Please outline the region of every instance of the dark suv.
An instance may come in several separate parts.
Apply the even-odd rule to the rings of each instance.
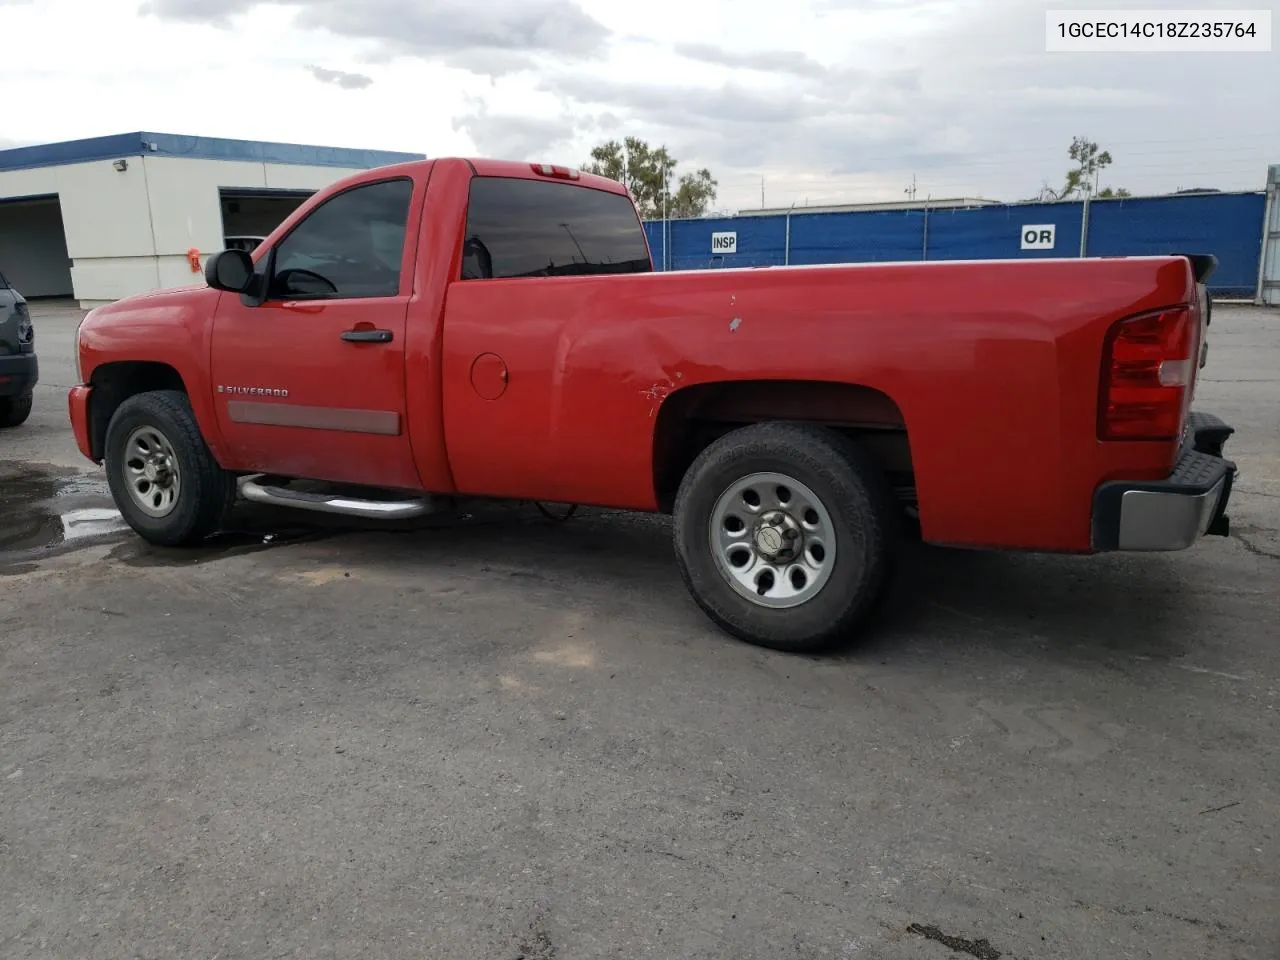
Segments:
[[[0,428],[18,426],[28,418],[32,408],[33,390],[38,378],[38,364],[34,346],[34,332],[25,299],[7,281],[0,272]]]

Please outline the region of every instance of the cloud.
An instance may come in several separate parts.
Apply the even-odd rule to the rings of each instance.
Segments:
[[[365,89],[373,83],[373,79],[367,75],[322,67],[317,65],[307,65],[306,69],[319,81],[337,86],[348,90]]]
[[[789,124],[809,116],[823,115],[827,109],[822,99],[809,96],[801,91],[758,91],[736,83],[725,83],[718,87],[702,87],[615,80],[577,74],[560,74],[546,77],[537,88],[579,103],[596,104],[621,109],[627,115],[651,122],[666,124],[672,127],[703,126],[710,120],[725,124],[743,124],[766,125],[777,123]]]
[[[783,24],[772,32],[738,33],[717,43],[681,39],[667,46],[674,60],[641,70],[566,69],[544,74],[538,86],[575,111],[586,108],[626,118],[626,131],[664,143],[685,163],[709,166],[736,197],[758,189],[761,176],[810,189],[818,182],[921,179],[921,195],[1032,196],[1043,180],[1059,181],[1070,163],[1066,148],[1077,133],[1095,138],[1117,158],[1107,176],[1113,183],[1151,191],[1171,189],[1187,178],[1232,184],[1261,182],[1263,139],[1280,149],[1280,135],[1259,130],[1248,98],[1234,103],[1225,91],[1278,89],[1280,74],[1274,56],[1050,54],[1045,51],[1045,10],[1061,6],[1058,0],[798,0],[791,18],[816,39],[796,53]],[[1251,160],[1234,150],[1231,132],[1254,137]],[[1225,134],[1201,140],[1193,134],[1178,142],[1188,123]],[[1129,8],[1159,6],[1154,0],[1131,0]],[[1224,0],[1206,0],[1201,7],[1231,5]]]
[[[465,132],[471,139],[481,155],[502,159],[533,160],[544,158],[556,145],[561,145],[573,139],[578,126],[573,118],[565,116],[547,119],[507,114],[491,114],[487,104],[476,98],[468,98],[469,110],[453,119],[453,130]]]
[[[676,53],[689,59],[717,65],[774,73],[782,73],[810,79],[825,79],[830,73],[829,69],[804,53],[789,51],[745,51],[729,50],[709,43],[678,42],[673,46]]]
[[[482,75],[499,76],[531,67],[542,57],[566,61],[580,61],[601,55],[611,32],[570,0],[490,0],[482,5],[465,0],[232,0],[210,4],[203,0],[147,0],[139,12],[163,19],[227,27],[233,17],[261,6],[286,6],[296,8],[295,27],[320,29],[342,37],[371,43],[374,57],[407,56],[437,61]]]
[[[868,148],[893,149],[918,156],[931,133],[918,129],[925,108],[918,76],[910,72],[896,72],[884,78],[867,77],[827,86],[762,89],[731,81],[715,87],[694,87],[608,80],[572,74],[547,76],[538,88],[575,103],[612,112],[660,132],[661,140],[670,140],[678,155],[689,155],[720,168],[727,164],[741,168],[781,165],[844,173],[864,169],[857,156]]]
[[[1161,93],[1147,90],[1110,87],[1096,87],[1081,84],[1069,86],[1052,86],[1032,85],[1016,90],[994,95],[1003,99],[1012,99],[1023,106],[1036,105],[1072,109],[1088,108],[1141,107],[1156,107],[1169,105],[1169,98]]]
[[[139,15],[156,17],[185,23],[205,23],[222,28],[229,28],[234,17],[246,13],[256,5],[256,0],[225,0],[219,3],[205,3],[200,0],[146,0],[138,9]]]
[[[228,67],[259,69],[272,87],[315,99],[318,110],[285,118],[207,118],[210,133],[351,145],[481,154],[576,164],[601,140],[632,135],[669,147],[685,169],[706,165],[721,183],[720,206],[759,205],[762,176],[770,204],[899,198],[916,174],[920,196],[1030,197],[1045,180],[1061,183],[1072,136],[1089,136],[1116,157],[1103,182],[1145,192],[1202,184],[1230,189],[1259,187],[1268,163],[1280,161],[1280,131],[1258,120],[1280,85],[1280,58],[1270,54],[1048,54],[1045,48],[1045,9],[1072,6],[1059,0],[789,0],[781,17],[775,0],[653,0],[642,11],[598,0],[301,0],[144,0],[148,17],[132,20],[107,3],[80,5],[94,29],[67,36],[64,19],[77,0],[43,0],[3,9],[31,42],[15,47],[0,74],[39,85],[40,97],[15,99],[5,134],[47,140],[138,128],[132,105],[145,101],[153,123],[190,116],[175,90],[155,90],[155,75],[188,76],[194,86]],[[357,97],[314,67],[343,67],[379,78]],[[62,70],[54,72],[35,50],[72,43]],[[1114,0],[1092,6],[1150,10],[1170,7],[1168,0]],[[122,51],[108,70],[84,35]],[[404,125],[404,90],[416,90],[414,124]],[[1236,9],[1240,0],[1196,0],[1200,9]]]
[[[955,0],[815,0],[814,7],[820,11],[851,11],[881,13],[917,12],[921,11],[928,12],[951,9],[955,6]]]
[[[567,112],[554,117],[543,118],[503,111],[494,113],[486,101],[477,96],[466,96],[467,110],[452,119],[453,129],[464,133],[470,138],[481,155],[495,158],[562,163],[573,167],[584,163],[587,151],[579,149],[579,140],[584,137],[603,139],[629,131],[628,125],[612,112],[593,113],[589,111]]]

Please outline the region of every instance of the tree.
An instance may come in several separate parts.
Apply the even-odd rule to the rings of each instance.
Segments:
[[[643,219],[658,219],[664,216],[689,218],[702,216],[716,198],[718,184],[706,167],[681,175],[677,180],[675,173],[677,163],[665,146],[653,148],[647,142],[635,137],[626,137],[625,141],[611,140],[592,149],[590,161],[582,166],[585,171],[622,182],[635,201]]]
[[[1064,186],[1057,191],[1045,183],[1037,199],[1052,201],[1070,199],[1077,196],[1119,197],[1130,196],[1129,192],[1123,188],[1115,190],[1109,186],[1101,191],[1096,190],[1101,171],[1113,163],[1109,151],[1100,150],[1098,143],[1085,137],[1075,136],[1068,150],[1069,157],[1076,165],[1066,173]]]

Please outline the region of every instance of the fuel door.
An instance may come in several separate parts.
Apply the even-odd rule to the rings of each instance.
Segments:
[[[509,371],[503,359],[497,354],[486,352],[476,357],[470,369],[470,382],[477,395],[486,400],[495,400],[501,397],[506,391],[509,379]]]

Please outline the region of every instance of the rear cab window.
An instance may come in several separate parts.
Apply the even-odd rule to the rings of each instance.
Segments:
[[[644,232],[633,205],[627,196],[567,183],[500,177],[476,177],[471,182],[461,275],[462,280],[616,274],[650,272],[652,267]]]

